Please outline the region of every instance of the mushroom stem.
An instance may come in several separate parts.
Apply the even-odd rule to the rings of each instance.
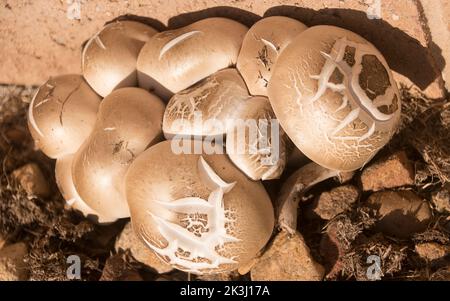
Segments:
[[[276,203],[277,221],[278,227],[287,231],[291,234],[295,233],[297,226],[297,211],[300,200],[305,193],[307,191],[315,185],[330,178],[338,176],[341,180],[341,172],[337,170],[332,170],[321,166],[314,162],[312,162],[307,164],[299,169],[289,177],[281,189],[280,195]]]

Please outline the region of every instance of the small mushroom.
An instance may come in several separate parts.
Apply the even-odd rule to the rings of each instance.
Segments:
[[[235,65],[247,27],[233,20],[224,18],[207,18],[178,29],[162,32],[152,37],[145,45],[139,55],[137,64],[139,85],[148,90],[154,90],[156,94],[166,99],[170,98],[173,94],[185,89],[202,79],[221,69]]]
[[[279,55],[293,39],[307,28],[304,24],[294,19],[282,16],[273,16],[264,18],[257,22],[250,28],[245,36],[237,62],[237,68],[242,75],[247,85],[249,90],[252,95],[258,95],[267,96],[267,87],[271,77],[273,69]]]
[[[38,89],[31,102],[28,111],[28,127],[37,147],[41,149],[43,153],[52,158],[56,158],[76,152],[81,145],[91,132],[94,126],[98,109],[101,99],[89,86],[80,75],[64,75],[51,78]]]
[[[226,69],[217,72],[201,81],[193,86],[174,95],[170,100],[165,111],[163,123],[163,132],[167,139],[171,138],[175,135],[206,136],[224,135],[227,129],[228,123],[237,117],[239,108],[249,96],[246,85],[236,69]]]
[[[73,153],[57,159],[55,167],[55,176],[57,185],[68,206],[82,213],[86,217],[98,223],[103,224],[113,222],[117,219],[105,216],[101,216],[95,211],[86,204],[81,198],[76,190],[73,182],[72,173]]]
[[[178,269],[197,274],[219,273],[234,270],[252,260],[269,239],[272,233],[274,224],[274,212],[269,196],[260,182],[251,181],[231,163],[226,155],[220,154],[174,154],[171,141],[165,141],[151,147],[139,156],[131,165],[125,178],[126,194],[130,208],[133,227],[142,241],[163,260]]]
[[[272,109],[269,101],[266,97],[256,96],[246,101],[239,112],[238,119],[234,122],[234,126],[227,134],[226,147],[226,151],[233,163],[243,172],[249,177],[254,180],[267,180],[279,178],[283,171],[286,164],[286,142],[287,138],[283,131],[279,126]]]
[[[150,145],[160,140],[162,135],[161,127],[164,110],[164,104],[158,97],[140,88],[122,88],[114,91],[104,99],[100,107],[94,130],[89,137],[75,155],[72,170],[74,185],[82,200],[100,215],[115,218],[124,218],[130,216],[124,193],[124,177],[128,167],[138,155]]]
[[[268,87],[269,98],[275,114],[284,130],[297,147],[310,159],[323,166],[334,170],[349,171],[358,169],[371,159],[390,139],[397,130],[400,118],[401,100],[397,87],[388,65],[380,52],[370,43],[355,33],[333,26],[316,26],[302,32],[279,56]]]
[[[136,64],[139,53],[141,49],[144,45],[157,31],[151,27],[141,23],[133,21],[118,21],[109,24],[104,27],[87,42],[83,50],[82,57],[82,68],[84,77],[91,87],[99,94],[104,97],[110,93],[115,89],[126,87],[137,86],[137,79]]]

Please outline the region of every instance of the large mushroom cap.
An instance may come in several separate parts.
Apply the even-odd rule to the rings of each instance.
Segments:
[[[267,87],[271,78],[272,72],[279,55],[293,39],[307,28],[304,24],[294,19],[282,16],[274,16],[265,18],[257,22],[250,28],[245,36],[237,62],[237,67],[245,81],[251,94],[267,96]]]
[[[266,97],[259,96],[255,96],[245,102],[240,111],[232,128],[227,134],[226,147],[226,151],[233,163],[243,172],[249,177],[254,180],[266,180],[280,178],[286,164],[286,142],[287,138],[284,132],[279,126],[269,101]]]
[[[140,88],[123,88],[114,91],[103,100],[100,107],[95,127],[92,133],[75,155],[73,166],[73,179],[77,191],[86,204],[101,215],[117,218],[122,218],[130,216],[124,193],[124,177],[128,167],[137,156],[161,137],[161,126],[164,109],[164,104],[159,98]]]
[[[133,227],[142,240],[164,260],[176,268],[199,274],[234,270],[254,257],[270,238],[274,224],[274,213],[270,199],[261,183],[250,180],[232,164],[226,155],[220,154],[209,155],[187,154],[176,155],[173,151],[171,141],[165,141],[153,146],[138,157],[130,167],[126,176],[126,195],[130,208]]]
[[[318,164],[331,169],[346,171],[358,169],[371,159],[390,139],[397,129],[400,117],[401,101],[397,87],[388,65],[380,52],[370,43],[355,33],[334,26],[315,26],[301,33],[282,53],[278,59],[268,89],[270,102],[279,121],[286,133],[303,153]]]
[[[80,75],[63,75],[51,78],[43,85],[37,91],[30,104],[28,112],[28,127],[37,146],[49,157],[55,158],[76,152],[83,142],[90,134],[94,126],[98,109],[101,99],[89,86]]]
[[[87,205],[81,198],[76,190],[73,182],[72,173],[73,154],[72,154],[57,159],[55,167],[55,177],[57,185],[63,197],[66,201],[68,206],[76,210],[81,212],[84,216],[94,221],[102,224],[107,223],[114,222],[117,218],[112,218],[105,216],[101,216],[94,210]]]
[[[152,37],[145,45],[139,55],[137,64],[139,85],[148,90],[153,90],[162,97],[167,98],[173,94],[187,88],[202,79],[221,69],[229,67],[235,64],[237,59],[243,38],[247,30],[245,26],[235,21],[224,18],[208,18],[178,29],[162,32]]]
[[[99,32],[88,41],[83,50],[82,59],[82,64],[83,74],[86,80],[97,93],[104,97],[110,93],[115,89],[124,87],[137,86],[136,64],[139,52],[144,45],[157,31],[151,27],[141,23],[133,21],[117,21],[107,25]]]
[[[246,85],[236,69],[226,69],[217,72],[193,86],[174,95],[170,100],[165,111],[163,123],[163,131],[166,137],[170,138],[175,135],[196,135],[200,136],[226,134],[227,124],[233,120],[238,115],[238,109],[245,101],[249,96]]]

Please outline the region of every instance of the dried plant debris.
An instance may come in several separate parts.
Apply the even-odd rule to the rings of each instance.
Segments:
[[[357,280],[378,280],[383,278],[386,276],[392,276],[400,271],[401,271],[403,262],[407,256],[406,251],[407,247],[399,245],[392,241],[387,240],[380,234],[376,234],[363,243],[357,246],[351,251],[344,255],[342,259],[343,264],[342,275],[346,278],[353,278]]]

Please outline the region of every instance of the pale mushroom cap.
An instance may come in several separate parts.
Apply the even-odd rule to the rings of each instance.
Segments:
[[[157,31],[151,27],[141,23],[133,21],[117,21],[107,25],[99,32],[88,41],[83,50],[82,57],[82,66],[83,74],[86,80],[97,93],[104,97],[116,89],[124,87],[137,86],[137,79],[136,64],[139,53],[141,49],[144,45]]]
[[[80,75],[64,75],[51,78],[43,85],[37,91],[30,104],[28,111],[28,127],[37,146],[48,156],[52,158],[56,158],[76,152],[83,142],[90,134],[94,126],[98,109],[101,99],[89,86]]]
[[[268,88],[270,102],[279,121],[285,131],[299,149],[312,160],[327,168],[344,171],[356,170],[370,160],[390,139],[397,130],[400,118],[401,100],[398,90],[388,65],[379,51],[370,43],[353,32],[332,26],[317,26],[304,31],[287,47],[279,57]]]
[[[159,98],[140,88],[123,88],[114,91],[104,99],[100,107],[96,124],[93,132],[75,155],[72,172],[75,186],[80,196],[86,203],[90,207],[101,215],[117,218],[122,218],[130,216],[124,193],[124,177],[128,167],[134,159],[150,145],[160,139],[162,119],[164,110],[164,104]]]
[[[137,65],[139,86],[149,90],[154,90],[156,94],[164,98],[168,98],[173,94],[187,88],[202,79],[221,69],[235,65],[247,27],[233,20],[222,18],[208,18],[178,29],[162,32],[152,37],[145,45],[139,55]]]
[[[167,139],[175,135],[196,135],[201,136],[225,134],[228,123],[235,119],[238,113],[238,109],[245,101],[249,96],[246,85],[236,69],[226,69],[217,72],[193,86],[174,95],[170,100],[165,111],[163,123],[163,131]]]
[[[294,19],[282,16],[273,16],[262,19],[254,24],[248,31],[244,38],[241,50],[237,62],[237,67],[244,79],[248,87],[250,94],[267,96],[267,86],[270,80],[274,66],[279,55],[293,39],[307,28],[304,24]]]
[[[90,218],[90,219],[99,223],[108,223],[113,222],[117,219],[105,216],[101,216],[94,210],[87,205],[80,197],[74,186],[72,175],[72,164],[74,155],[72,154],[61,157],[56,160],[55,171],[55,176],[57,185],[68,206],[76,210],[81,212],[84,216]]]
[[[286,137],[284,132],[279,125],[269,101],[266,97],[259,96],[255,96],[245,102],[231,131],[227,133],[226,147],[226,151],[233,163],[243,172],[249,177],[254,180],[266,180],[279,178],[283,171],[286,163]]]
[[[198,274],[223,272],[233,270],[256,256],[258,251],[266,244],[270,237],[274,226],[274,211],[269,197],[261,183],[250,180],[232,164],[226,155],[174,154],[170,141],[165,141],[153,146],[138,157],[130,167],[126,176],[126,194],[130,208],[133,227],[141,239],[165,261],[176,268]]]

